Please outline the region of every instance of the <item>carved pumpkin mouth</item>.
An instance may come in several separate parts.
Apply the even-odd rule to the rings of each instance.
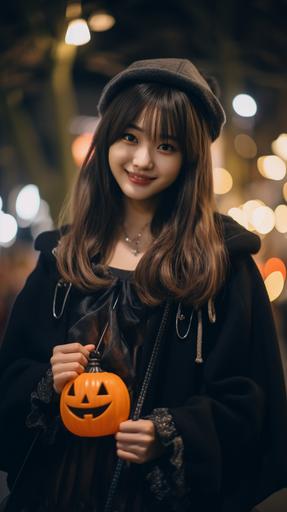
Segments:
[[[68,407],[74,415],[78,417],[83,419],[86,416],[91,416],[95,418],[99,416],[110,406],[111,402],[107,404],[102,406],[89,408],[83,408],[73,407],[69,405],[68,406]]]

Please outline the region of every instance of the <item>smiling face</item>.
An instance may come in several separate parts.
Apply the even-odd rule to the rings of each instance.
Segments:
[[[142,114],[135,122],[126,127],[119,139],[110,146],[108,156],[110,169],[116,181],[125,197],[137,201],[156,200],[160,193],[169,187],[177,178],[180,172],[182,164],[182,154],[174,133],[162,134],[158,133],[155,116],[154,117],[153,126],[146,122],[145,115]]]
[[[106,372],[88,373],[84,372],[78,376],[75,380],[66,384],[61,394],[60,409],[62,420],[67,429],[74,434],[79,436],[92,437],[110,435],[117,432],[119,424],[128,418],[130,409],[130,399],[128,390],[125,384],[119,376],[110,372]]]

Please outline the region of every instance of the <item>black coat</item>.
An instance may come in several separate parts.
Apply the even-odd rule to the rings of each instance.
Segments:
[[[276,490],[287,485],[287,411],[282,369],[270,305],[262,279],[250,254],[258,251],[260,243],[257,236],[248,232],[231,219],[223,216],[226,245],[229,253],[230,266],[226,282],[215,299],[216,322],[211,322],[207,306],[202,309],[202,364],[195,363],[200,325],[199,316],[192,325],[191,335],[184,341],[178,338],[175,327],[177,304],[172,304],[159,355],[141,416],[154,415],[154,420],[167,410],[176,429],[173,457],[174,468],[159,459],[147,464],[143,474],[155,499],[149,510],[177,510],[167,506],[178,502],[178,510],[197,512],[245,512]],[[78,301],[78,291],[72,288],[62,317],[58,320],[53,317],[52,310],[55,288],[59,278],[52,250],[57,244],[59,234],[55,231],[39,235],[35,248],[41,251],[37,265],[15,303],[0,354],[0,468],[9,473],[8,482],[11,486],[35,434],[34,429],[28,428],[25,423],[31,407],[31,394],[49,367],[53,346],[65,343],[69,321],[69,312],[73,301]],[[38,477],[53,451],[53,447],[41,439],[25,470],[25,493],[32,494]],[[160,320],[161,308],[155,308],[150,319],[150,333],[143,348],[139,379],[143,379]],[[166,481],[169,488],[167,493],[161,491]]]

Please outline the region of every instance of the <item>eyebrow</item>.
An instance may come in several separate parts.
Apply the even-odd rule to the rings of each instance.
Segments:
[[[162,139],[166,139],[171,140],[178,141],[178,138],[176,136],[169,134],[168,133],[167,137],[162,134],[160,134],[160,138]],[[140,127],[133,123],[130,123],[128,127],[126,128],[132,128],[142,133],[145,131]]]

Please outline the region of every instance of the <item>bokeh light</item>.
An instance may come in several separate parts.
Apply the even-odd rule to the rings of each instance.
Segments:
[[[230,216],[237,222],[247,229],[248,221],[246,215],[242,209],[243,208],[237,207],[233,207],[229,209],[227,213]]]
[[[283,233],[287,233],[287,205],[282,205],[282,204],[277,206],[274,213],[275,213],[275,226],[278,232]]]
[[[84,133],[75,138],[72,144],[72,154],[76,164],[80,168],[86,156],[90,146],[93,138],[93,134],[91,133]]]
[[[267,260],[263,266],[263,274],[265,279],[272,273],[276,271],[281,272],[282,275],[285,282],[286,276],[286,268],[285,264],[282,259],[276,257],[272,257]]]
[[[275,155],[270,155],[266,156],[262,156],[258,158],[257,162],[257,166],[260,173],[266,178],[279,181],[285,177],[286,171],[286,165],[284,161],[279,157]]]
[[[284,133],[279,135],[277,139],[273,141],[271,145],[272,149],[272,150],[276,155],[285,160],[287,160],[287,134]]]
[[[220,195],[227,193],[230,191],[233,185],[233,180],[231,175],[226,169],[222,168],[214,168],[213,171],[213,177],[214,193]]]
[[[109,14],[105,12],[101,12],[91,15],[91,16],[88,21],[89,26],[92,31],[100,32],[109,30],[110,29],[114,26],[116,21],[114,17]]]
[[[3,205],[3,201],[0,195],[0,210],[2,210]]]
[[[287,202],[287,184],[286,182],[283,186],[283,188],[282,193],[283,191],[283,196],[286,202]]]
[[[260,206],[254,210],[252,214],[251,221],[254,227],[258,233],[262,234],[266,234],[270,232],[271,232],[275,225],[275,215],[273,211],[270,207],[266,206]]]
[[[257,228],[253,224],[253,216],[255,211],[260,207],[265,206],[264,202],[258,199],[253,199],[255,200],[250,200],[244,203],[238,207],[233,207],[228,210],[228,214],[235,220],[243,226],[250,231],[254,231]]]
[[[281,272],[279,271],[275,271],[271,273],[270,273],[264,282],[266,287],[269,298],[271,302],[275,301],[281,294],[283,290],[284,286],[284,279]]]
[[[236,96],[235,96],[232,102],[232,105],[235,112],[239,115],[243,117],[252,117],[256,114],[257,110],[257,105],[254,99],[254,98],[247,94],[240,94]]]
[[[245,134],[239,134],[235,137],[234,142],[234,146],[236,151],[241,157],[246,158],[253,158],[256,156],[257,152],[257,146],[254,140],[249,136]]]
[[[90,32],[87,23],[84,19],[77,19],[69,22],[66,34],[65,39],[66,44],[77,46],[83,45],[89,42],[91,38]]]
[[[40,196],[38,187],[32,184],[31,184],[22,188],[18,194],[16,201],[16,212],[19,218],[28,221],[32,221],[36,216],[38,212],[40,205]]]
[[[0,245],[6,247],[10,246],[15,240],[17,233],[18,228],[16,219],[11,215],[7,214],[2,211],[0,211]]]
[[[80,17],[82,13],[82,9],[81,2],[73,1],[72,3],[68,3],[67,7],[66,8],[66,17],[69,18],[78,18]]]

